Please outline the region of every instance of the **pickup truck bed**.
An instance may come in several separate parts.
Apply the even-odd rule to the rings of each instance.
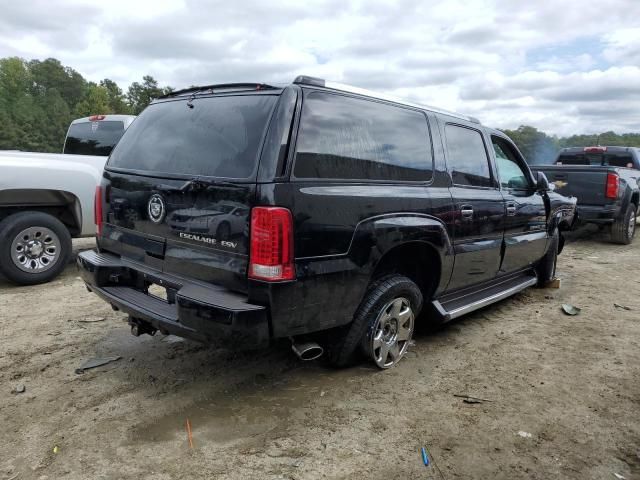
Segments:
[[[580,222],[611,226],[613,240],[618,243],[626,244],[631,243],[635,232],[635,219],[640,201],[640,161],[638,153],[640,149],[623,147],[599,147],[594,147],[563,149],[559,154],[555,165],[534,165],[530,168],[535,172],[542,172],[547,176],[549,183],[555,186],[555,191],[563,195],[577,197],[577,216]]]
[[[578,198],[577,210],[579,219],[583,222],[612,224],[625,208],[631,197],[630,192],[637,189],[637,181],[640,176],[640,172],[625,168],[598,166],[555,165],[553,166],[532,166],[532,170],[542,172],[547,176],[549,183],[555,185],[555,191],[566,196],[573,196]],[[616,175],[620,178],[620,189],[623,193],[615,198],[607,198],[606,194],[607,180],[609,174]],[[627,188],[631,191],[626,192]]]

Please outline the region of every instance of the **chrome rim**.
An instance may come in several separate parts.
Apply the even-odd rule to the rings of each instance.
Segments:
[[[635,232],[636,220],[635,213],[633,212],[632,211],[631,216],[629,221],[628,230],[628,236],[629,238],[633,238]]]
[[[409,301],[403,297],[398,297],[386,304],[381,311],[374,324],[368,342],[368,350],[371,357],[379,368],[389,368],[397,364],[407,351],[414,330],[414,314]]]
[[[12,242],[11,251],[11,258],[16,267],[25,272],[30,273],[42,273],[52,268],[59,259],[61,250],[61,243],[59,237],[51,230],[45,227],[34,226],[25,229],[18,234]]]

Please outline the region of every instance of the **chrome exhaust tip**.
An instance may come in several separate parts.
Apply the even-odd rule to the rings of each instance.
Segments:
[[[306,361],[310,361],[314,360],[318,358],[322,355],[324,351],[321,346],[314,342],[308,342],[299,344],[292,340],[292,350],[301,360]]]

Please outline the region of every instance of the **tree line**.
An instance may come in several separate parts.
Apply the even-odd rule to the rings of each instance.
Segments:
[[[125,93],[113,80],[106,78],[97,83],[87,80],[79,73],[70,67],[63,66],[59,60],[52,58],[28,61],[16,57],[0,58],[0,150],[9,149],[43,152],[61,152],[68,125],[73,119],[96,114],[139,114],[152,99],[172,91],[170,87],[160,87],[152,76],[144,76],[141,82],[133,82]]]
[[[87,80],[73,68],[62,65],[59,60],[52,58],[28,61],[17,57],[0,58],[0,150],[7,149],[46,152],[60,152],[70,122],[76,118],[97,114],[139,114],[153,99],[174,90],[167,86],[161,88],[152,76],[144,76],[141,82],[133,82],[125,92],[111,79],[106,78],[97,83]],[[611,131],[595,135],[573,135],[569,137],[550,136],[532,126],[523,125],[514,130],[504,130],[513,140],[530,163],[551,163],[560,148],[571,146],[607,145],[640,146],[640,133],[617,134]]]
[[[618,134],[612,131],[589,135],[583,134],[578,134],[567,137],[550,136],[534,127],[524,125],[514,130],[505,129],[503,130],[516,144],[530,164],[548,164],[553,162],[559,149],[567,147],[582,147],[600,145],[609,145],[635,147],[640,147],[640,133],[632,133]]]

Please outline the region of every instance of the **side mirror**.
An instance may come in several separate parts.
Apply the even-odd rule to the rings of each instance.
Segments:
[[[537,187],[538,191],[543,192],[547,192],[551,189],[550,188],[549,182],[546,176],[543,172],[538,171],[537,174]]]

